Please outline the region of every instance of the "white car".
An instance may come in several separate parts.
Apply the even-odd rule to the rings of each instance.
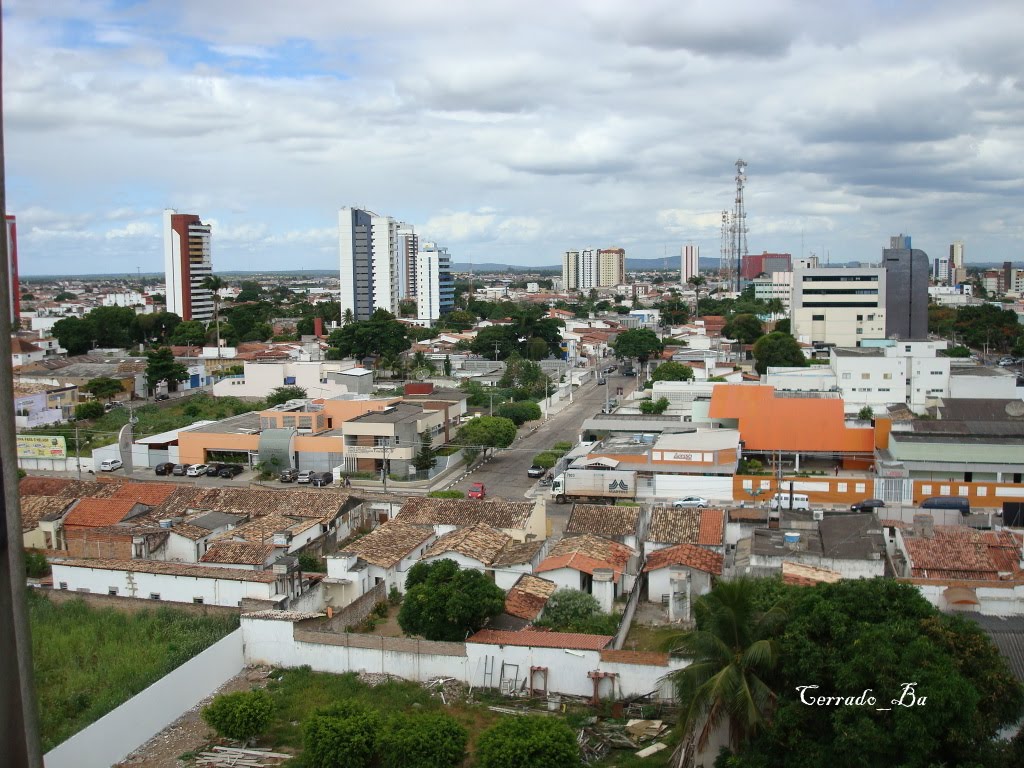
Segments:
[[[186,475],[192,477],[198,477],[207,474],[209,466],[205,464],[197,464],[189,467],[186,471]]]
[[[707,507],[709,503],[708,500],[702,497],[693,496],[683,498],[673,501],[672,506],[676,508],[702,508]]]
[[[112,459],[110,460],[103,460],[100,465],[100,470],[106,472],[117,470],[123,467],[123,462],[119,459]]]

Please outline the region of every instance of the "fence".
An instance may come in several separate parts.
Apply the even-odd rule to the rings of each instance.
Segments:
[[[243,640],[240,628],[230,634],[46,754],[44,758],[46,768],[80,768],[84,766],[105,766],[115,764],[212,693],[243,669]]]

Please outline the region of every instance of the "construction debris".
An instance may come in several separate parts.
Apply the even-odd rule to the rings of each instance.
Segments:
[[[363,683],[370,687],[376,687],[392,681],[401,681],[404,679],[397,676],[383,673],[379,673],[359,672],[358,679]]]
[[[445,705],[449,705],[453,702],[461,701],[466,699],[466,690],[464,685],[456,678],[437,678],[423,682],[423,687],[429,691],[432,696],[440,698]]]
[[[658,742],[637,752],[636,757],[645,758],[667,748],[666,744],[662,742]]]
[[[634,719],[627,722],[625,728],[634,739],[641,741],[657,738],[667,727],[663,725],[663,721],[659,720],[650,720]]]
[[[196,764],[210,768],[270,768],[281,765],[281,763],[292,758],[292,755],[272,752],[268,750],[214,746],[211,751],[203,752],[196,757]]]

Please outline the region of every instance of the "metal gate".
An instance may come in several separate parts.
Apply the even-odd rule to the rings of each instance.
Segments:
[[[911,504],[913,500],[913,481],[909,478],[893,478],[881,477],[874,480],[874,497],[881,499],[888,504],[894,504],[898,505]]]

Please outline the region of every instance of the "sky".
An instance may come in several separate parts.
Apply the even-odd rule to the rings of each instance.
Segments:
[[[337,268],[337,209],[356,205],[413,224],[421,237],[447,247],[454,260],[553,266],[569,248],[624,247],[629,257],[678,259],[681,244],[697,243],[703,257],[719,257],[721,211],[734,207],[736,159],[745,159],[748,250],[817,255],[834,263],[878,260],[891,235],[906,233],[932,257],[947,253],[952,240],[964,240],[967,262],[1021,260],[1024,235],[1024,21],[1018,0],[999,2],[642,0],[627,1],[325,0],[6,0],[3,10],[7,212],[17,215],[21,274],[162,272],[161,210],[196,213],[213,226],[214,270]]]

